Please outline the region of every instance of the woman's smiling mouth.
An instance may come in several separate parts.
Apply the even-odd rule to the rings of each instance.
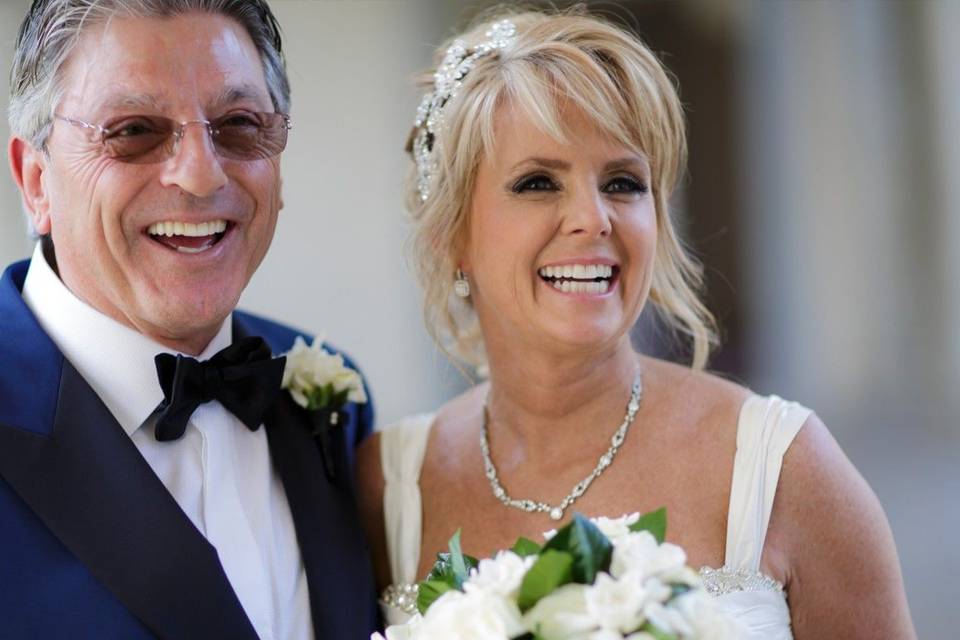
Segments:
[[[541,267],[538,271],[539,278],[557,290],[566,293],[595,294],[603,294],[609,291],[619,272],[619,266],[607,264],[587,264],[574,263],[569,264]]]

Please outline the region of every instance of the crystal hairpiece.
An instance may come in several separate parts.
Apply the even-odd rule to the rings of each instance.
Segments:
[[[414,126],[418,130],[415,135],[412,148],[418,172],[418,189],[421,202],[429,199],[431,182],[437,171],[435,155],[437,136],[443,124],[443,108],[449,100],[456,96],[464,78],[473,67],[478,59],[507,46],[515,39],[516,26],[510,20],[502,20],[493,24],[485,34],[486,40],[472,49],[468,49],[465,42],[458,39],[451,44],[435,73],[433,91],[424,96],[418,108]]]

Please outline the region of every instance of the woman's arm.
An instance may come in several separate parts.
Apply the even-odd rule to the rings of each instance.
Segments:
[[[771,530],[776,532],[786,565],[788,598],[794,635],[797,640],[817,640],[823,638],[897,640],[917,638],[911,620],[893,536],[878,499],[816,415],[811,415],[786,454],[771,519]]]
[[[359,510],[362,523],[370,546],[378,592],[382,592],[391,581],[387,550],[383,506],[384,482],[380,458],[380,433],[373,433],[358,447],[356,466]]]

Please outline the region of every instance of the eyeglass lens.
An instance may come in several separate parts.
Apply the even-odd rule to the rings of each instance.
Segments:
[[[247,161],[273,157],[282,152],[287,142],[288,124],[287,117],[281,113],[254,113],[229,114],[211,121],[208,127],[215,149],[220,156],[229,159]],[[181,124],[169,118],[158,116],[128,116],[103,128],[102,142],[108,156],[119,161],[129,163],[147,163],[160,162],[169,158],[174,154],[178,139],[182,135]]]

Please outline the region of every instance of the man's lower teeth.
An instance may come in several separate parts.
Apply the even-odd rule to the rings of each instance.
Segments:
[[[180,253],[191,254],[197,254],[207,250],[213,245],[211,244],[201,247],[195,248],[179,246],[175,249]]]
[[[211,237],[204,245],[197,247],[184,246],[160,236],[152,235],[154,239],[168,247],[175,250],[180,253],[192,255],[204,252],[214,246],[220,238],[220,236]]]
[[[562,292],[569,293],[579,293],[596,294],[605,293],[609,288],[610,282],[607,280],[582,282],[584,281],[560,280],[556,280],[551,283],[554,288]]]

